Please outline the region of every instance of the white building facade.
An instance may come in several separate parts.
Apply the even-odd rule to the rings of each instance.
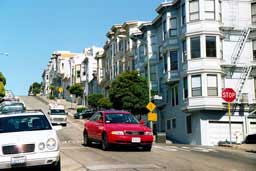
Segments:
[[[140,71],[146,75],[147,69],[143,64],[147,58],[150,60],[150,68],[151,88],[157,94],[163,97],[162,101],[156,100],[159,121],[156,125],[158,131],[162,131],[166,132],[168,137],[179,142],[192,144],[211,145],[216,145],[223,141],[229,141],[229,128],[227,112],[227,103],[221,99],[223,88],[232,88],[236,91],[240,98],[231,105],[238,104],[231,117],[231,130],[232,142],[241,142],[247,134],[256,133],[256,119],[250,116],[249,113],[255,110],[256,88],[255,82],[256,68],[255,51],[255,34],[254,27],[256,6],[251,0],[230,1],[208,0],[174,0],[174,1],[162,3],[156,10],[158,15],[153,21],[140,26],[141,33],[136,35],[137,43],[135,47],[135,55],[139,62],[136,62],[136,69]],[[141,42],[144,42],[145,47],[141,47]]]

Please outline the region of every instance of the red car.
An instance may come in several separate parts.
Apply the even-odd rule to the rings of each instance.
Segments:
[[[146,151],[151,151],[152,144],[153,140],[153,134],[150,128],[145,126],[143,121],[139,122],[131,113],[124,111],[120,111],[115,110],[111,111],[99,111],[94,114],[89,120],[84,122],[84,130],[83,134],[84,140],[84,145],[89,146],[92,141],[101,142],[103,150],[107,150],[113,145],[123,145],[138,146],[142,147]]]

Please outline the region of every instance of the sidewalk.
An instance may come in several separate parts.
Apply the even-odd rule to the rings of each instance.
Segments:
[[[218,146],[224,148],[222,147],[226,147],[229,148],[243,151],[248,152],[256,153],[256,144],[222,144]]]

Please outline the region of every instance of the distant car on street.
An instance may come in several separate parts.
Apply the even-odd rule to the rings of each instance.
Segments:
[[[2,103],[1,102],[0,109],[0,114],[7,114],[14,113],[25,112],[26,108],[24,104],[25,103],[13,101],[6,101]]]
[[[23,168],[31,167],[36,166],[43,166],[49,168],[49,170],[60,171],[60,158],[59,141],[57,135],[56,130],[54,130],[49,121],[43,112],[35,111],[30,111],[28,112],[12,114],[4,114],[0,115],[0,169]]]
[[[67,117],[68,113],[65,110],[64,106],[62,105],[54,104],[50,104],[49,108],[49,112],[48,113],[52,124],[54,125],[59,124],[63,126],[66,126],[67,124]]]
[[[95,113],[93,112],[95,111],[86,109],[84,110],[83,110],[80,112],[75,113],[74,115],[74,119],[80,119],[89,118]]]
[[[144,121],[139,122],[131,113],[125,111],[112,110],[108,111],[99,111],[94,114],[88,121],[85,121],[83,134],[84,140],[84,145],[89,146],[92,141],[101,142],[103,150],[108,150],[111,146],[116,145],[131,146],[142,147],[146,151],[151,151],[152,144],[153,140],[153,134],[150,128],[144,126]]]

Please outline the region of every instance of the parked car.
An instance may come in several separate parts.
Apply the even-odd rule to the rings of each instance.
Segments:
[[[84,145],[89,146],[93,140],[94,141],[101,142],[102,148],[103,150],[107,150],[113,145],[124,145],[142,147],[146,151],[151,151],[152,144],[153,140],[153,134],[150,128],[144,126],[144,121],[139,122],[131,113],[124,111],[111,110],[113,111],[99,111],[94,114],[89,120],[84,122],[84,129],[83,133]]]
[[[74,114],[74,119],[80,119],[89,118],[95,113],[93,112],[95,111],[91,110],[85,109],[87,110],[83,110],[80,112],[78,112]]]
[[[40,166],[49,167],[49,170],[60,171],[60,160],[59,141],[56,132],[43,112],[35,111],[30,111],[28,112],[12,114],[4,114],[0,115],[0,169],[20,168],[24,168],[36,166]]]
[[[66,112],[64,106],[62,105],[52,104],[51,103],[49,107],[49,111],[48,113],[52,124],[55,125],[59,124],[63,126],[66,126],[67,124],[67,117],[68,113]]]
[[[256,144],[256,134],[249,134],[251,135],[247,135],[244,141],[245,144]]]
[[[2,103],[1,102],[0,109],[0,114],[4,114],[13,113],[25,112],[26,109],[24,103],[12,101],[6,101]]]

